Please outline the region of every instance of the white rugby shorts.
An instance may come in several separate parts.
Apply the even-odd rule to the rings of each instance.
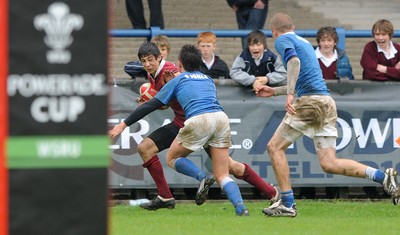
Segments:
[[[213,147],[220,148],[230,147],[231,145],[230,125],[228,116],[222,111],[217,111],[219,112],[206,113],[195,116],[190,118],[185,121],[183,129],[181,128],[176,138],[178,142],[182,144],[184,147],[193,151],[197,151],[202,147],[207,147],[208,145]]]

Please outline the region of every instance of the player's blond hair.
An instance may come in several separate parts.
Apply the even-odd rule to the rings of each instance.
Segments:
[[[279,12],[281,13],[276,13],[271,19],[270,28],[275,30],[281,33],[289,32],[294,30],[294,26],[293,22],[291,18],[288,14]]]

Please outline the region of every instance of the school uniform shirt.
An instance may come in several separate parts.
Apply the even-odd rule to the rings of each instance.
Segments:
[[[390,48],[391,52],[388,56],[384,51],[380,49],[375,41],[371,41],[365,45],[363,53],[361,58],[360,63],[363,68],[363,79],[367,80],[386,81],[391,80],[395,80],[400,81],[400,69],[396,69],[395,66],[400,60],[400,44],[396,43],[390,42]],[[387,73],[382,73],[376,70],[378,64],[382,65],[387,66]]]
[[[352,67],[350,63],[349,59],[344,50],[342,50],[339,48],[334,49],[334,56],[331,58],[325,58],[321,53],[319,49],[319,47],[315,47],[315,52],[317,57],[323,74],[323,78],[326,80],[330,80],[342,78],[347,78],[350,80],[354,80],[354,77],[352,71]]]
[[[230,78],[229,75],[229,69],[225,61],[224,61],[218,56],[214,55],[214,58],[211,65],[207,66],[204,62],[204,61],[201,63],[199,71],[215,79],[220,78]]]

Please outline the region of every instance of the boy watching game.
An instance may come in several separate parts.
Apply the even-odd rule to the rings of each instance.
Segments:
[[[229,78],[229,69],[226,63],[220,57],[215,55],[214,53],[217,47],[216,43],[217,39],[215,34],[211,32],[203,32],[198,34],[197,41],[197,46],[201,53],[202,57],[202,62],[199,71],[213,78]]]

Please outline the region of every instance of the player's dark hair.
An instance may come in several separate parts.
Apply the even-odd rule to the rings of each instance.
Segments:
[[[200,51],[198,50],[196,46],[187,44],[182,47],[180,51],[178,59],[182,65],[185,70],[186,71],[190,72],[194,71],[198,71],[202,62],[201,55]]]
[[[139,48],[138,53],[138,57],[140,61],[141,59],[141,58],[152,55],[154,55],[155,58],[158,58],[161,54],[158,47],[155,43],[151,42],[144,42]]]
[[[265,34],[260,30],[253,30],[248,34],[247,41],[247,45],[255,44],[259,43],[263,44],[265,49],[267,49],[267,45],[266,38]]]

